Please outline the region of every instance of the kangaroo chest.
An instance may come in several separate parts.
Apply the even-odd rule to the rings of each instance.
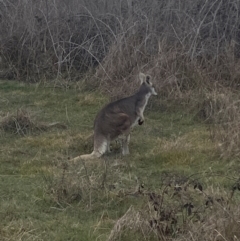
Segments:
[[[140,116],[143,116],[143,113],[148,102],[149,98],[151,95],[150,93],[146,95],[142,100],[143,101],[140,101],[139,107],[137,108],[139,108],[138,112],[140,113]]]
[[[136,107],[136,109],[135,110],[137,115],[135,120],[132,125],[133,128],[138,123],[139,119],[143,119],[144,118],[143,115],[145,108],[148,102],[148,100],[151,95],[150,93],[148,94],[143,98],[137,102]]]

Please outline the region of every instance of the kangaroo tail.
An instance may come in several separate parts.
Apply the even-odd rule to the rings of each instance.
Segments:
[[[90,154],[86,154],[78,156],[70,160],[75,162],[77,161],[84,160],[88,160],[96,158],[98,158],[102,155],[100,155],[94,151]]]

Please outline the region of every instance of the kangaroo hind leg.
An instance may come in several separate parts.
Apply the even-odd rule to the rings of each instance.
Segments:
[[[102,136],[95,135],[94,138],[94,149],[92,153],[90,154],[86,154],[78,156],[72,159],[72,161],[77,161],[82,159],[83,160],[87,160],[101,157],[108,149],[109,145],[109,143],[108,139],[101,135]]]
[[[122,154],[124,155],[128,155],[129,153],[129,146],[130,138],[130,134],[126,135],[124,135],[124,137],[122,141]]]
[[[99,158],[100,157],[107,151],[108,151],[109,147],[109,142],[108,138],[104,137],[106,136],[100,135],[95,135],[94,138],[94,149],[92,155],[94,155],[94,156]]]
[[[122,154],[124,155],[128,155],[129,153],[129,149],[128,145],[130,141],[130,134],[131,122],[129,116],[123,113],[121,115],[122,119],[121,121],[121,125],[118,126],[118,130],[120,134],[121,138],[122,150]]]

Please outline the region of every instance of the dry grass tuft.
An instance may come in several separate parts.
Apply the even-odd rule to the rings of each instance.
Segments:
[[[239,101],[234,101],[225,108],[222,109],[215,115],[214,124],[211,129],[211,133],[213,140],[218,142],[218,146],[222,157],[227,158],[232,156],[239,157],[240,155],[240,105]]]
[[[148,232],[149,231],[151,230],[149,226],[146,221],[147,220],[144,220],[140,212],[137,211],[131,206],[127,211],[121,218],[117,220],[107,240],[107,241],[111,241],[120,240],[121,235],[128,230],[129,230],[139,231],[146,232],[148,228]]]
[[[215,86],[214,88],[202,90],[196,98],[195,102],[192,107],[193,112],[195,112],[198,120],[202,120],[209,125],[210,135],[211,140],[215,142],[220,152],[220,156],[225,158],[234,157],[232,156],[239,157],[240,155],[240,124],[240,105],[238,93],[231,89],[221,86]]]
[[[201,119],[209,123],[215,123],[220,121],[226,119],[225,115],[228,114],[232,114],[234,113],[229,113],[233,110],[229,110],[229,108],[228,108],[232,103],[234,101],[233,96],[233,92],[225,88],[218,88],[216,87],[210,91],[206,90],[206,89],[202,91],[198,98],[198,111],[197,116]],[[226,110],[231,111],[228,113],[224,111]],[[217,119],[215,118],[219,116]],[[221,119],[220,117],[221,114]]]
[[[49,124],[41,123],[35,120],[35,119],[32,114],[28,111],[23,109],[18,109],[15,114],[9,114],[9,113],[5,116],[4,116],[0,122],[0,128],[5,131],[11,133],[20,135],[24,135],[38,131],[45,131],[49,129],[50,128],[55,127],[63,129],[66,129],[67,127],[66,125],[58,122],[56,122]]]
[[[83,189],[82,187],[87,185],[85,179],[81,179],[80,181],[77,175],[69,175],[68,165],[64,162],[61,167],[62,171],[59,175],[54,177],[49,183],[49,192],[54,202],[61,206],[68,204],[67,205],[71,203],[80,201],[82,198],[83,193]],[[80,183],[81,181],[81,185],[79,185]]]
[[[216,142],[218,147],[220,151],[221,157],[227,158],[231,156],[240,156],[240,124],[240,103],[238,99],[238,95],[232,90],[229,90],[225,88],[220,89],[216,88],[210,92],[205,93],[202,98],[202,102],[199,101],[199,111],[197,115],[199,117],[205,121],[209,124],[211,136],[212,140]]]
[[[30,132],[35,128],[36,128],[36,125],[33,120],[28,111],[22,109],[18,109],[20,110],[17,110],[16,114],[9,114],[2,119],[0,125],[3,130],[7,132],[11,132],[15,134],[25,135],[26,134]]]
[[[68,162],[70,161],[65,162],[57,163],[53,174],[48,180],[48,189],[53,201],[59,206],[63,207],[67,206],[72,203],[81,202],[85,203],[88,208],[91,208],[94,203],[95,205],[96,198],[98,198],[98,192],[103,189],[105,180],[106,173],[106,169],[103,167],[103,163],[99,162],[99,160],[91,162],[91,161],[85,163],[85,162],[79,159],[78,163]]]

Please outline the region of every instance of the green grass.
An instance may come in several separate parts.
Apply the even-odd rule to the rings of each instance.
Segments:
[[[72,88],[67,90],[7,81],[0,81],[0,120],[11,114],[16,114],[19,109],[26,109],[35,123],[41,122],[48,123],[57,122],[66,123],[67,129],[52,128],[45,131],[33,131],[23,135],[0,130],[0,240],[107,240],[116,221],[123,216],[131,206],[138,210],[146,207],[149,199],[145,196],[140,197],[132,195],[142,183],[146,192],[157,192],[163,188],[166,183],[190,177],[199,181],[203,186],[206,193],[210,193],[210,189],[230,192],[232,186],[239,176],[239,163],[234,160],[225,160],[218,158],[217,145],[210,140],[210,134],[206,125],[195,121],[193,117],[182,110],[178,112],[169,110],[162,112],[155,106],[145,112],[146,121],[143,126],[134,129],[131,137],[130,150],[131,154],[127,157],[122,158],[118,145],[113,143],[114,152],[102,159],[84,163],[70,163],[68,159],[92,150],[92,142],[86,138],[92,133],[93,120],[97,112],[108,100],[98,92],[82,91]],[[122,240],[141,240],[142,235],[127,231],[123,233]],[[235,195],[236,200],[240,197]]]

